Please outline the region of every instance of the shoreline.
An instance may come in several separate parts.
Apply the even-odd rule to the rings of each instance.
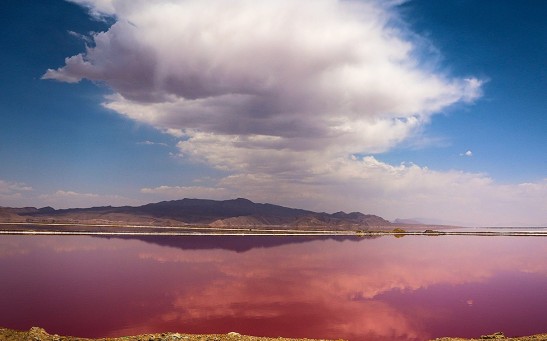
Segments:
[[[236,332],[232,332],[225,334],[186,334],[174,332],[154,333],[129,336],[97,338],[87,338],[71,336],[62,336],[55,334],[52,335],[46,332],[43,328],[33,327],[26,331],[22,331],[0,327],[0,340],[13,341],[26,341],[30,340],[35,341],[335,341],[331,339],[288,338],[280,337],[262,337],[242,335]],[[341,339],[335,339],[338,341],[348,341]]]
[[[242,335],[236,332],[232,332],[225,334],[186,334],[174,332],[154,333],[129,336],[97,338],[87,338],[71,336],[62,336],[55,334],[49,334],[43,328],[33,327],[26,331],[22,331],[0,327],[0,340],[13,341],[26,341],[30,340],[37,341],[335,341],[334,339],[285,338],[283,337],[262,337]],[[487,335],[483,335],[477,338],[442,337],[429,340],[432,341],[470,341],[493,340],[518,341],[547,341],[547,333],[516,337],[506,337],[502,332],[498,332]],[[335,339],[338,341],[348,341],[343,339]]]
[[[496,333],[485,335],[475,338],[444,337],[438,338],[429,341],[474,341],[493,340],[516,341],[547,341],[547,333],[543,334],[538,334],[526,336],[514,337],[509,337],[505,336],[503,332],[496,332]]]
[[[463,228],[454,232],[455,227],[413,226],[373,226],[358,230],[344,230],[323,228],[319,229],[305,229],[283,228],[283,226],[272,226],[258,227],[254,226],[230,227],[218,227],[186,225],[182,226],[163,226],[132,224],[95,224],[61,223],[0,222],[0,235],[89,235],[132,236],[202,236],[206,235],[215,236],[346,236],[367,237],[390,236],[400,237],[409,236],[512,236],[547,237],[547,228]]]

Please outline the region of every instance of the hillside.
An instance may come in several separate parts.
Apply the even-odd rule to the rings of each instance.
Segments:
[[[388,221],[378,216],[365,214],[358,212],[347,213],[339,212],[332,214],[315,212],[307,210],[291,208],[265,203],[255,203],[247,199],[240,198],[222,201],[197,199],[187,199],[157,202],[135,207],[131,206],[114,207],[110,206],[83,208],[60,209],[56,210],[50,207],[40,208],[0,208],[0,221],[5,222],[57,223],[114,224],[132,224],[176,226],[183,225],[195,225],[217,227],[251,227],[255,228],[276,226],[281,227],[301,229],[308,228],[323,228],[351,230],[362,229],[371,226],[382,226],[391,225]]]

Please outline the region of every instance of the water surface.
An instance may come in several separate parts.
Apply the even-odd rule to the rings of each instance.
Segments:
[[[228,236],[142,237],[138,239],[80,236],[0,236],[0,326],[19,329],[41,326],[51,333],[89,337],[99,337],[169,331],[189,333],[226,333],[232,331],[250,335],[369,340],[421,340],[448,335],[470,337],[502,330],[509,336],[547,332],[547,238],[536,237],[408,236],[403,238],[385,237],[370,239],[342,237],[337,239],[302,237]]]

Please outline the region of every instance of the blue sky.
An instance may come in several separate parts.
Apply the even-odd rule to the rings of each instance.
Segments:
[[[246,197],[252,200],[324,211],[359,211],[394,218],[427,218],[434,221],[480,225],[545,225],[547,221],[547,95],[547,4],[543,1],[409,1],[387,5],[383,2],[320,0],[261,2],[235,1],[229,8],[224,1],[164,1],[150,2],[73,0],[21,1],[10,0],[3,2],[0,69],[0,206],[44,206],[63,207],[135,204],[189,197],[220,199]]]
[[[484,96],[472,106],[447,110],[444,115],[436,116],[427,130],[433,134],[438,134],[450,140],[450,148],[425,151],[421,150],[411,158],[418,163],[441,169],[455,168],[473,172],[486,172],[500,182],[509,183],[542,180],[547,172],[547,141],[545,132],[547,125],[547,99],[545,95],[547,83],[547,30],[544,18],[547,6],[543,1],[449,1],[441,6],[430,1],[411,1],[403,5],[403,13],[415,32],[428,38],[442,54],[442,64],[454,74],[475,75],[488,80],[484,87]],[[464,149],[471,149],[476,157],[471,160],[454,158]],[[389,160],[404,160],[408,153],[404,152]]]

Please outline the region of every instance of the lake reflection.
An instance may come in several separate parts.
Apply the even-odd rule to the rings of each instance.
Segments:
[[[167,331],[190,333],[226,333],[232,331],[250,335],[369,340],[423,340],[446,335],[471,337],[502,330],[508,335],[525,335],[547,331],[547,239],[539,237],[483,237],[459,236],[356,239],[323,239],[300,237],[143,237],[136,239],[60,236],[0,236],[0,326],[19,329],[41,326],[51,333],[89,337],[98,337]]]

